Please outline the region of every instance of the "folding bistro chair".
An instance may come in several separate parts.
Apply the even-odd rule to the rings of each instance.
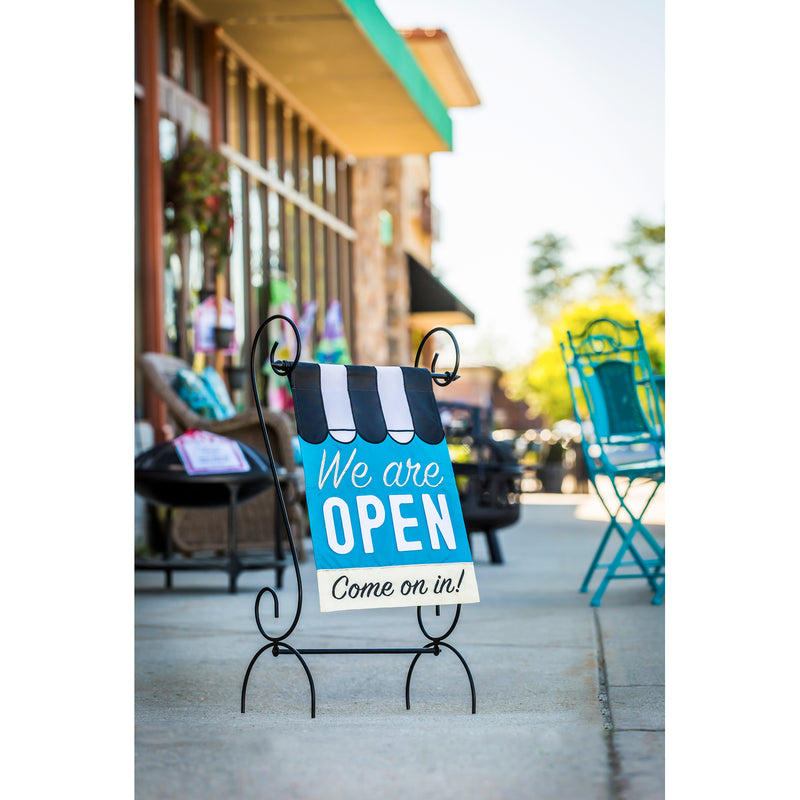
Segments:
[[[662,401],[638,321],[632,327],[606,318],[591,321],[579,335],[568,334],[568,344],[561,343],[562,354],[566,365],[574,413],[583,430],[582,445],[590,481],[611,519],[579,591],[586,592],[596,570],[604,570],[602,579],[591,600],[591,606],[599,606],[610,580],[626,578],[644,578],[653,592],[652,604],[661,605],[664,593],[664,550],[643,523],[643,517],[658,489],[665,481],[665,434]],[[638,510],[631,507],[630,491],[636,482],[648,487],[644,503]],[[611,561],[600,563],[614,531],[622,540]],[[612,486],[615,499],[605,488],[606,499],[597,479]]]

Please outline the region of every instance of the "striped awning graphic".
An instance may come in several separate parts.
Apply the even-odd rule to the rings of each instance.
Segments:
[[[438,444],[444,437],[443,425],[432,389],[431,373],[427,369],[395,366],[380,367],[298,363],[290,375],[299,437],[311,444],[320,444],[329,436],[343,444],[354,441],[357,435],[366,442],[379,444],[389,437],[399,444],[408,444],[415,435],[427,444]]]

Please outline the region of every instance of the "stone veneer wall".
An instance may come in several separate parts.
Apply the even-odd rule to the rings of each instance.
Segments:
[[[358,160],[353,169],[352,188],[352,209],[353,227],[359,232],[354,247],[352,278],[353,282],[353,307],[352,312],[354,339],[351,343],[351,353],[354,363],[382,365],[389,363],[388,341],[386,335],[387,302],[386,269],[384,249],[380,242],[379,213],[383,206],[383,195],[385,159],[374,158]]]
[[[387,292],[387,310],[386,329],[390,363],[400,365],[410,365],[410,338],[409,327],[410,287],[404,246],[403,225],[407,211],[402,186],[403,171],[401,158],[386,159],[384,191],[384,208],[391,213],[393,220],[393,240],[391,245],[385,247]]]
[[[353,280],[353,311],[354,341],[351,346],[354,363],[382,365],[387,364],[411,365],[413,357],[409,314],[410,306],[410,290],[406,250],[425,263],[430,263],[430,238],[419,234],[420,191],[431,184],[428,156],[407,156],[402,158],[375,158],[358,160],[353,171],[353,224],[359,234],[354,249]],[[385,246],[381,244],[379,215],[382,210],[389,211],[393,221],[393,242]]]

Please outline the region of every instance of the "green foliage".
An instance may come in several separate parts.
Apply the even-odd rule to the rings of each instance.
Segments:
[[[618,296],[614,297],[599,297],[587,302],[575,302],[565,307],[551,326],[552,342],[539,351],[531,362],[507,372],[505,378],[506,392],[511,399],[525,401],[535,415],[541,414],[552,424],[561,419],[573,419],[573,414],[566,371],[559,343],[567,340],[567,331],[580,333],[591,320],[607,317],[631,326],[635,320],[639,320],[654,370],[658,373],[664,372],[664,340],[663,317],[638,313],[631,300]]]
[[[542,415],[552,424],[560,419],[572,419],[573,413],[566,373],[559,343],[566,340],[567,329],[579,333],[592,320],[605,316],[627,325],[639,320],[654,370],[664,374],[664,269],[665,225],[634,218],[630,224],[628,238],[617,247],[623,252],[620,260],[614,264],[577,270],[567,268],[563,253],[571,246],[565,237],[548,232],[532,242],[535,252],[530,264],[531,283],[528,292],[532,310],[540,321],[551,326],[552,342],[540,350],[531,362],[505,373],[506,392],[511,399],[526,401],[534,415]]]
[[[633,297],[640,308],[656,312],[664,309],[664,267],[665,225],[650,223],[638,218],[631,219],[628,238],[616,247],[623,252],[620,260],[611,265],[590,267],[583,269],[570,269],[564,262],[564,251],[571,247],[567,238],[548,232],[532,242],[535,251],[529,267],[531,281],[528,294],[533,312],[542,320],[553,320],[566,304],[594,296],[608,296]]]
[[[628,239],[619,246],[625,255],[621,261],[607,267],[588,271],[594,277],[599,290],[609,292],[625,292],[636,296],[641,306],[651,309],[664,309],[664,267],[665,225],[648,223],[635,217],[630,224],[630,233]]]
[[[563,252],[571,246],[567,239],[548,232],[538,239],[534,240],[531,245],[539,250],[530,263],[531,284],[528,290],[528,294],[532,309],[545,314],[557,303],[561,301],[572,284],[572,277],[565,269]]]
[[[227,159],[208,146],[196,135],[192,133],[177,158],[164,163],[164,175],[165,205],[169,212],[166,218],[166,229],[181,234],[197,230],[202,234],[209,259],[221,269],[225,258],[230,254],[230,234],[232,215]]]

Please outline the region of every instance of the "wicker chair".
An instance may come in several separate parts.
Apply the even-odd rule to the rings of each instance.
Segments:
[[[266,450],[257,409],[251,408],[226,420],[212,420],[199,416],[179,397],[172,384],[179,369],[188,367],[187,363],[173,356],[153,352],[141,354],[136,361],[146,381],[166,405],[170,419],[179,435],[189,429],[205,430],[242,442],[266,457]],[[227,509],[181,509],[174,512],[172,527],[173,546],[178,551],[188,554],[210,551],[221,553],[225,550],[227,535]],[[276,515],[276,494],[273,488],[236,508],[239,551],[271,549],[275,546],[276,519],[280,536],[285,536],[280,514]],[[277,466],[285,468],[290,474],[298,471],[292,445],[293,426],[286,414],[262,408],[271,448]],[[308,524],[304,503],[298,485],[289,482],[282,487],[299,560],[305,559],[303,543]]]

